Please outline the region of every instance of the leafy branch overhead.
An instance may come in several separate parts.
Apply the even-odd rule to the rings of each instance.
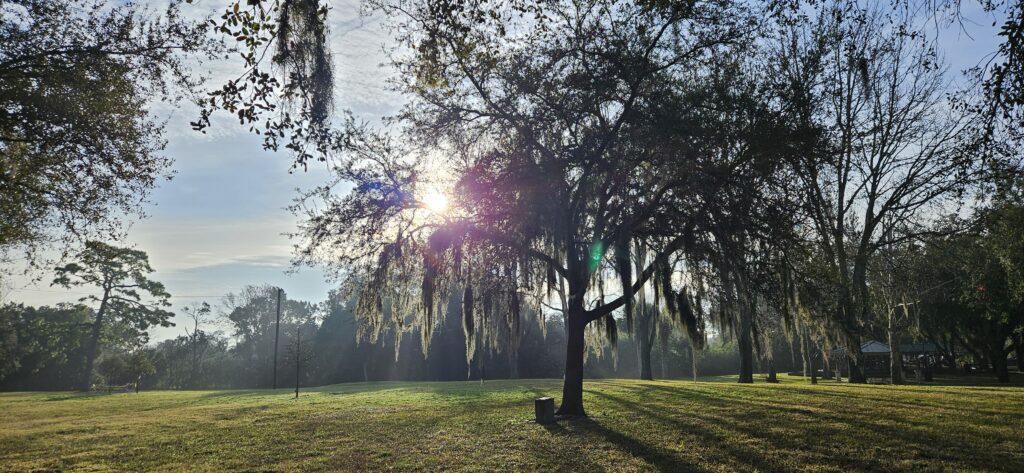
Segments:
[[[209,24],[214,30],[234,39],[238,54],[244,63],[243,72],[200,100],[200,117],[191,124],[195,130],[204,131],[211,126],[211,117],[219,110],[233,115],[252,132],[263,136],[265,149],[276,150],[283,147],[293,153],[297,165],[305,167],[310,159],[325,159],[332,146],[344,136],[331,129],[334,86],[333,66],[327,36],[327,5],[316,0],[249,0],[243,5],[241,1],[230,4],[218,20],[210,20]]]
[[[55,249],[64,257],[89,238],[123,236],[126,218],[139,216],[151,189],[172,176],[171,160],[164,155],[163,123],[153,114],[152,106],[160,101],[174,105],[184,98],[191,99],[203,83],[191,68],[217,54],[221,47],[202,24],[188,21],[175,1],[161,11],[131,3],[96,0],[81,2],[56,2],[40,0],[22,0],[0,4],[0,163],[0,259],[17,249],[25,251],[29,265],[40,265],[44,249]]]

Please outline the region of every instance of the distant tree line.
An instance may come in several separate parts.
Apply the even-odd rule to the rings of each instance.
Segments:
[[[282,297],[277,387],[295,386],[296,379],[288,361],[288,348],[300,333],[309,352],[299,382],[304,386],[367,381],[454,381],[517,378],[559,378],[564,368],[561,355],[565,342],[565,329],[559,317],[547,320],[542,330],[538,317],[528,317],[517,353],[502,352],[480,345],[471,362],[466,360],[466,334],[461,327],[461,299],[451,298],[425,355],[419,335],[407,331],[396,348],[394,334],[388,334],[372,344],[362,333],[354,311],[355,302],[334,292],[320,305]],[[260,284],[228,295],[216,306],[203,303],[182,310],[191,317],[182,326],[184,335],[154,343],[127,319],[116,319],[102,326],[101,347],[90,381],[100,391],[110,386],[155,389],[270,388],[272,381],[277,288]],[[79,302],[38,307],[9,303],[0,308],[0,390],[64,390],[80,388],[97,314],[93,308]],[[940,368],[959,369],[961,364],[972,363],[1004,374],[1009,350],[993,352],[1000,337],[1014,337],[1013,326],[966,307],[975,303],[1000,303],[991,299],[1005,297],[1005,276],[996,272],[983,289],[945,284],[941,296],[927,300],[936,310],[912,311],[919,316],[900,320],[898,339],[914,338],[936,341],[943,349]],[[641,341],[643,331],[621,338],[615,346],[595,342],[587,354],[584,373],[589,377],[689,379],[694,375],[693,355],[699,376],[734,375],[741,370],[741,352],[735,337],[716,333],[702,350],[696,350],[682,333],[663,326],[648,343]],[[843,367],[841,359],[830,357],[819,341],[799,333],[774,332],[758,341],[757,371],[770,380],[776,371],[807,375],[810,368],[824,375]],[[944,247],[943,264],[933,271],[951,271],[947,258],[980,253],[981,246],[975,238],[963,237],[959,249]],[[889,340],[890,324],[875,324],[870,331],[878,340]],[[992,265],[982,258],[975,260],[982,268]],[[962,266],[960,271],[977,271],[974,266]],[[920,252],[918,265],[930,256]]]
[[[425,357],[419,337],[407,332],[396,349],[393,336],[383,337],[375,344],[360,339],[358,322],[353,311],[354,303],[335,294],[320,304],[283,298],[278,363],[278,388],[295,385],[294,369],[288,364],[288,348],[299,333],[311,356],[304,363],[301,382],[304,387],[346,382],[402,380],[413,381],[471,381],[511,378],[558,378],[563,370],[564,327],[559,319],[548,320],[544,330],[534,321],[525,328],[517,356],[486,349],[467,362],[458,299],[452,299]],[[139,383],[142,389],[271,388],[277,288],[267,285],[247,287],[224,298],[223,302],[175,338],[152,343],[126,322],[116,321],[103,326],[101,347],[91,379],[95,389]],[[0,390],[63,390],[79,388],[97,312],[87,305],[70,303],[39,307],[11,303],[0,307],[0,338],[4,341],[0,359]],[[624,338],[616,347],[598,346],[587,357],[586,374],[593,377],[635,378],[641,376],[641,354],[634,338]],[[657,343],[650,355],[656,377],[686,379],[692,377],[692,350],[687,339],[675,334]],[[734,341],[713,339],[705,350],[697,353],[699,375],[734,375],[740,362]],[[800,370],[799,347],[777,340],[778,370]]]
[[[278,388],[295,386],[294,369],[289,365],[288,348],[300,332],[310,353],[299,381],[304,386],[367,381],[471,381],[512,378],[558,378],[562,375],[565,331],[559,318],[548,319],[542,331],[537,318],[528,318],[517,355],[485,348],[467,363],[465,334],[461,327],[459,298],[451,299],[425,357],[418,334],[405,333],[396,349],[393,333],[373,344],[361,336],[353,301],[335,292],[322,304],[282,298]],[[152,343],[128,322],[115,321],[103,326],[102,346],[91,381],[99,391],[109,386],[149,389],[271,388],[277,288],[267,285],[249,286],[224,298],[218,305],[201,304],[185,309],[186,314],[207,310],[177,337]],[[0,390],[63,390],[78,389],[97,311],[79,302],[37,307],[9,303],[0,308]],[[635,378],[690,379],[693,375],[693,355],[697,356],[697,373],[701,376],[734,375],[740,371],[741,359],[736,338],[715,334],[702,350],[694,350],[683,333],[667,330],[654,337],[646,369],[638,333],[621,338],[615,346],[596,343],[586,356],[585,375],[596,378]],[[905,324],[918,325],[922,339],[952,342],[942,364],[951,370],[963,363],[981,363],[990,368],[1004,369],[984,346],[967,340],[983,339],[990,330],[984,318],[943,317],[942,311]],[[816,342],[804,346],[801,335],[778,333],[757,343],[766,347],[754,361],[766,380],[774,371],[807,374],[809,360],[821,375],[843,367],[835,357],[829,357]],[[887,324],[873,330],[878,339],[886,340]]]

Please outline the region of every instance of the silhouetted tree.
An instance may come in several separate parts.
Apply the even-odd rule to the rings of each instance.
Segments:
[[[970,115],[954,109],[947,99],[948,84],[938,52],[927,35],[915,26],[912,8],[901,3],[889,9],[878,4],[861,10],[842,0],[815,5],[816,15],[789,25],[779,44],[780,59],[776,76],[787,79],[790,102],[802,120],[820,129],[819,143],[804,154],[805,159],[795,162],[816,244],[820,246],[821,260],[827,263],[837,287],[832,312],[843,331],[851,358],[851,382],[865,381],[858,368],[859,348],[865,325],[872,317],[867,268],[879,249],[929,233],[933,227],[927,223],[944,204],[955,204],[961,192],[981,175],[975,153],[982,137],[981,124]]]
[[[189,346],[191,353],[190,378],[193,383],[198,383],[202,376],[200,372],[202,365],[202,358],[206,349],[209,345],[206,339],[208,334],[201,329],[201,325],[205,324],[211,321],[212,308],[206,301],[201,303],[187,307],[183,310],[192,322],[192,328],[190,333],[187,323],[184,328],[189,342]]]
[[[491,17],[488,4],[459,11],[416,4],[409,8],[382,7],[405,22],[400,41],[417,45],[409,57],[396,57],[402,89],[416,97],[401,116],[411,127],[408,142],[422,142],[446,151],[455,182],[431,182],[415,147],[353,127],[340,147],[348,159],[335,168],[338,183],[351,181],[355,189],[344,198],[332,195],[328,186],[310,197],[327,204],[309,212],[303,233],[309,242],[299,257],[306,262],[326,261],[343,269],[359,287],[357,315],[378,334],[386,325],[419,327],[426,343],[436,327],[435,307],[457,285],[463,289],[467,335],[479,330],[485,344],[504,326],[518,325],[524,303],[536,304],[562,283],[566,288],[566,371],[560,415],[584,415],[582,389],[586,329],[592,322],[612,341],[618,329],[612,312],[622,308],[629,329],[634,294],[655,279],[665,300],[689,300],[689,293],[672,285],[670,265],[687,246],[712,197],[729,182],[716,178],[724,168],[743,165],[748,156],[731,156],[740,162],[703,161],[716,114],[698,106],[706,99],[687,85],[707,79],[705,66],[732,43],[740,42],[753,26],[743,6],[714,2],[666,6],[602,1],[590,6],[553,2],[537,7],[544,15],[510,10]],[[453,186],[447,211],[428,210],[431,186]],[[648,265],[636,274],[629,268],[629,247],[638,240],[648,249]],[[616,279],[620,280],[618,296],[605,298],[604,281]],[[698,311],[669,311],[696,318]]]
[[[148,351],[141,349],[131,354],[128,359],[125,369],[130,378],[134,383],[135,392],[138,393],[143,376],[154,374],[156,370],[152,362]]]
[[[299,398],[299,391],[304,375],[303,368],[313,357],[313,348],[310,347],[310,340],[303,341],[303,327],[300,326],[295,329],[294,336],[288,346],[287,359],[291,361],[294,365],[295,387],[295,398]]]
[[[162,283],[150,280],[147,275],[154,270],[149,266],[147,254],[143,251],[117,247],[95,241],[89,241],[77,256],[78,261],[56,269],[57,276],[52,284],[69,288],[90,286],[99,291],[99,295],[90,295],[80,298],[80,302],[89,301],[99,304],[92,326],[92,333],[85,353],[84,370],[79,388],[84,391],[89,389],[94,361],[99,349],[101,332],[108,321],[121,322],[138,331],[139,337],[146,337],[145,329],[153,325],[169,326],[174,325],[168,320],[174,315],[163,307],[170,307],[169,296]]]
[[[273,368],[272,364],[274,357],[274,340],[278,292],[278,288],[268,285],[249,285],[238,292],[227,295],[222,302],[221,316],[234,330],[233,334],[238,340],[233,349],[239,353],[246,362],[244,368],[246,374],[245,378],[252,380],[256,386],[270,386]],[[290,299],[284,294],[281,300],[281,332],[286,333],[293,331],[295,326],[302,325],[315,318],[317,308],[309,302]]]

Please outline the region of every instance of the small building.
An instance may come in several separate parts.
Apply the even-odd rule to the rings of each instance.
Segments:
[[[938,346],[931,342],[899,344],[899,352],[901,356],[901,363],[904,373],[904,379],[908,379],[910,374],[920,380],[931,381],[931,372],[938,363],[940,358],[940,350]],[[891,370],[890,361],[892,351],[890,345],[877,340],[870,340],[861,344],[861,370],[866,378],[891,378]],[[846,353],[844,349],[839,349],[833,353],[845,357]]]
[[[889,378],[891,373],[890,370],[890,359],[891,349],[889,345],[876,340],[871,340],[861,344],[861,371],[866,378]]]

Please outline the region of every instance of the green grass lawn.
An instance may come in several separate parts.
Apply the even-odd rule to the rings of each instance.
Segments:
[[[798,378],[784,378],[782,384],[739,385],[728,382],[602,380],[586,381],[585,400],[590,418],[543,426],[532,422],[534,397],[560,394],[560,380],[525,380],[436,383],[377,383],[337,385],[308,390],[296,401],[288,391],[144,392],[140,394],[84,395],[61,393],[0,393],[0,471],[51,470],[116,471],[189,470],[310,471],[323,470],[452,470],[713,471],[983,471],[1024,472],[1024,388],[985,386],[890,386],[823,383],[813,387]]]

